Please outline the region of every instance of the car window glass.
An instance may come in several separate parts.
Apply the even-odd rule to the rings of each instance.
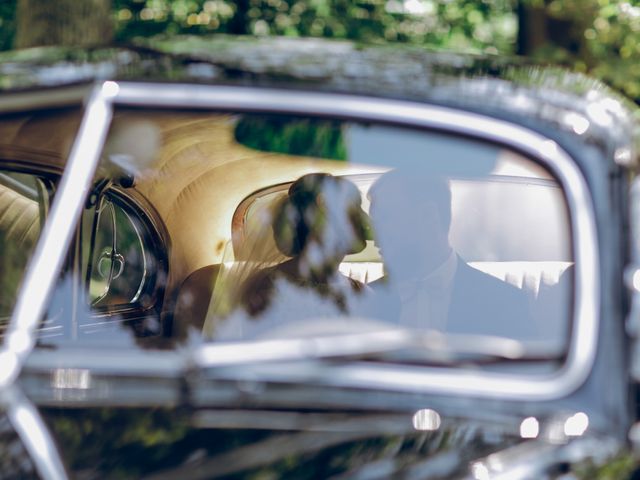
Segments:
[[[0,167],[0,250],[2,254],[0,258],[0,326],[4,327],[15,304],[19,290],[19,286],[34,248],[41,232],[41,228],[49,201],[49,193],[45,181],[37,176],[32,174],[16,172]]]
[[[89,283],[83,287],[94,309],[106,309],[130,342],[148,348],[190,341],[230,342],[367,332],[387,328],[457,338],[461,335],[519,341],[535,356],[562,357],[570,335],[574,263],[570,219],[562,183],[538,162],[506,147],[453,134],[370,123],[282,115],[125,110],[117,110],[94,185],[109,182],[149,204],[168,241],[160,247],[167,260],[165,271],[152,263],[159,262],[143,225],[117,195],[102,195],[96,233],[83,250],[92,249]],[[158,329],[142,328],[115,307],[140,302],[153,275],[160,275],[154,310],[140,317],[154,318]],[[78,325],[91,324],[86,341],[120,343],[101,331],[93,313],[80,313]]]
[[[165,249],[158,234],[132,200],[109,188],[103,188],[108,184],[101,181],[96,184],[87,201],[73,246],[67,257],[67,262],[55,288],[46,314],[39,330],[39,346],[46,347],[57,345],[104,343],[111,345],[131,345],[134,338],[158,337],[160,333],[160,312],[166,272]]]
[[[123,306],[138,302],[149,277],[147,261],[150,255],[146,252],[142,237],[141,223],[121,206],[105,197],[97,211],[98,221],[93,248],[92,262],[90,268],[89,301],[93,307],[103,307],[109,305],[119,305]]]

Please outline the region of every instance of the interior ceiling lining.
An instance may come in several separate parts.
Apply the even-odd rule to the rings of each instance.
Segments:
[[[130,125],[140,122],[150,122],[160,133],[161,142],[152,163],[137,180],[136,189],[146,197],[155,208],[166,226],[172,242],[171,258],[172,282],[178,283],[190,273],[201,267],[222,262],[227,242],[231,240],[233,214],[243,199],[257,191],[275,184],[291,182],[305,174],[320,171],[336,174],[359,173],[363,170],[348,163],[258,151],[239,144],[234,137],[235,115],[217,114],[161,112],[153,114],[133,111],[133,115],[119,115],[115,119],[113,132],[131,132]]]

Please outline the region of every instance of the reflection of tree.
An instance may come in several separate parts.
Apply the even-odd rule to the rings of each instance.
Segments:
[[[445,478],[465,474],[468,462],[507,446],[512,439],[495,429],[484,430],[465,424],[452,424],[435,432],[415,432],[406,414],[329,414],[276,411],[274,416],[289,415],[306,428],[285,430],[280,425],[277,430],[248,428],[245,420],[234,428],[234,418],[244,419],[252,411],[232,410],[211,410],[218,423],[203,426],[193,421],[184,410],[162,409],[109,409],[105,408],[75,409],[45,408],[42,414],[51,428],[71,470],[81,478],[137,478],[148,475],[157,480],[173,478],[296,478],[300,479],[323,478],[339,475],[348,478],[383,467],[390,477],[404,476],[421,479],[420,472],[427,472],[433,462]],[[263,420],[271,414],[264,410],[257,418]]]
[[[116,409],[104,408],[82,409],[43,409],[42,414],[55,436],[64,458],[72,471],[81,472],[87,477],[132,478],[173,467],[210,453],[230,450],[244,443],[266,436],[266,432],[243,431],[236,433],[226,430],[217,431],[190,429],[188,416],[179,410],[171,409]]]
[[[586,462],[576,468],[576,478],[606,480],[631,479],[639,478],[640,474],[637,458],[632,453],[622,453],[602,465],[598,466],[591,462]]]
[[[165,410],[115,409],[89,409],[83,410],[63,409],[44,409],[43,415],[56,438],[66,462],[74,472],[101,472],[101,476],[107,474],[111,477],[126,478],[138,478],[141,474],[150,470],[157,463],[173,455],[178,459],[183,459],[174,444],[184,438],[187,430],[184,420],[178,413]]]
[[[347,156],[346,147],[341,129],[342,122],[326,120],[306,119],[297,119],[286,116],[244,115],[238,123],[235,130],[236,140],[240,143],[257,150],[337,160],[346,160]]]

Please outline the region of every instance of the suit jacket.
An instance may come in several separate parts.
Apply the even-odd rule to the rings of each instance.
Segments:
[[[453,283],[445,332],[452,333],[479,334],[501,336],[523,340],[536,338],[535,328],[530,316],[528,298],[523,291],[490,275],[471,267],[459,257]],[[398,324],[402,305],[399,294],[391,281],[385,277],[370,284],[373,300],[370,304],[368,315]]]

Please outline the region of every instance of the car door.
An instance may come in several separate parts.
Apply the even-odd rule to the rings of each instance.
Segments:
[[[545,425],[583,424],[581,391],[592,377],[599,324],[595,215],[585,180],[574,159],[561,148],[549,148],[549,138],[527,128],[481,115],[419,103],[404,111],[404,102],[332,94],[255,88],[108,82],[89,99],[84,126],[105,141],[82,132],[64,174],[75,180],[59,190],[48,221],[59,235],[45,237],[33,267],[47,287],[31,306],[17,305],[14,322],[31,336],[52,304],[71,328],[70,341],[60,345],[40,341],[23,365],[22,383],[48,422],[72,473],[143,475],[163,470],[170,477],[197,465],[203,476],[220,465],[219,475],[300,472],[308,454],[340,458],[340,451],[356,451],[373,438],[377,460],[398,431],[375,436],[375,410],[401,425],[402,453],[416,442],[432,453],[446,435],[440,419],[471,421],[500,417],[501,435],[482,435],[476,458],[529,437],[519,431],[524,416]],[[394,309],[410,289],[398,284],[387,292],[368,271],[393,275],[393,265],[375,248],[388,224],[390,237],[408,240],[414,249],[418,222],[424,215],[435,225],[443,215],[418,196],[374,228],[373,237],[360,230],[359,252],[341,241],[365,218],[379,180],[400,169],[409,169],[410,185],[440,186],[449,191],[452,227],[462,240],[454,247],[470,259],[448,255],[466,270],[465,279],[479,293],[468,301],[478,309],[457,314],[456,331],[405,323]],[[281,246],[272,212],[287,207],[279,197],[262,213],[238,208],[264,190],[288,183],[287,196],[299,195],[291,186],[305,183],[328,179],[330,193],[312,198],[314,227],[338,221],[340,235],[325,237],[299,222],[281,237],[322,239],[310,260],[340,247],[342,270],[332,271],[330,281],[318,280],[325,270],[308,268],[315,276],[288,282],[288,271],[277,269],[296,255]],[[161,282],[165,297],[199,301],[188,287],[190,278],[205,269],[205,319],[188,318],[165,329],[137,328],[139,318],[160,324],[173,316],[171,301],[150,309]],[[144,216],[136,215],[135,198],[149,202],[171,239],[171,248],[164,249],[169,277],[152,282],[144,264],[163,264],[148,258]],[[255,274],[277,314],[268,320],[246,317],[242,285]],[[268,440],[277,429],[273,417],[300,434],[321,427],[334,416],[337,440],[307,436]],[[533,314],[547,286],[558,297],[538,319],[541,337],[522,333]],[[605,408],[588,404],[588,420],[603,430],[623,401]],[[348,454],[362,463],[328,462],[327,475],[347,475],[367,466],[367,457]],[[544,220],[552,225],[548,249],[530,250],[526,237],[537,235]],[[349,178],[368,179],[356,190],[361,208],[339,202],[354,198]],[[105,179],[115,185],[126,175],[135,178],[129,187],[99,188]],[[299,440],[295,461],[287,464],[285,450]],[[564,440],[582,436],[586,428],[561,431]],[[23,285],[28,293],[38,292],[39,284],[32,276]],[[396,187],[386,199],[395,200],[406,192]],[[174,97],[186,87],[198,98]],[[502,223],[489,224],[499,205]],[[513,299],[522,310],[499,308]],[[563,403],[561,420],[555,418],[555,402]],[[464,306],[453,289],[445,294]],[[276,452],[261,461],[258,451]],[[61,268],[72,257],[76,266]],[[474,441],[447,444],[467,447]],[[57,266],[46,262],[58,254]],[[222,335],[225,323],[235,326]],[[363,421],[349,424],[350,415]]]

